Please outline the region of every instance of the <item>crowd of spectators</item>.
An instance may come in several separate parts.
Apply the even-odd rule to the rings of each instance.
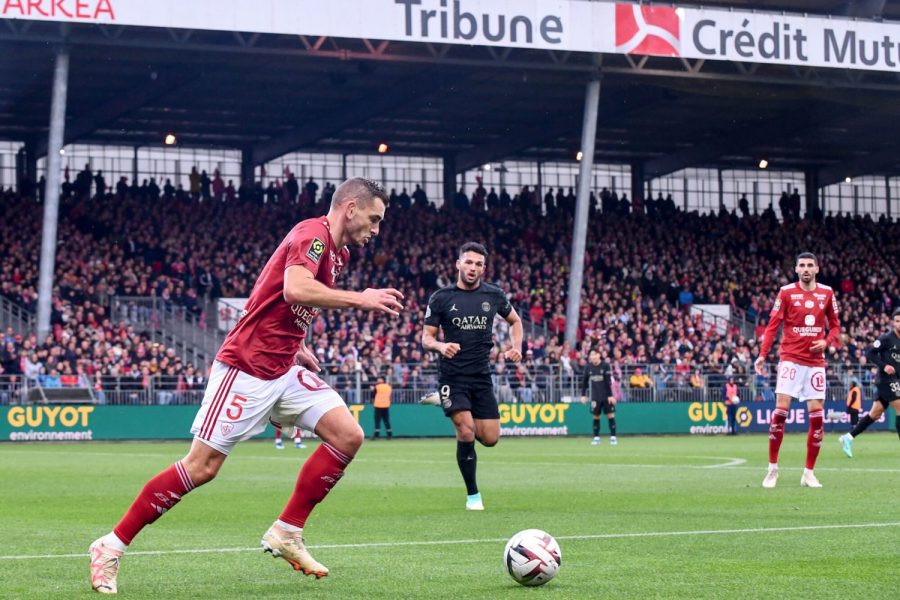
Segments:
[[[478,240],[491,250],[486,278],[500,283],[525,318],[541,327],[529,339],[523,366],[498,364],[498,381],[523,400],[541,387],[534,383],[554,370],[571,379],[582,368],[589,347],[599,347],[613,364],[623,389],[721,386],[730,376],[746,386],[757,383],[749,374],[771,301],[780,286],[792,281],[794,255],[808,249],[818,254],[821,265],[820,281],[836,288],[842,309],[843,343],[833,356],[832,377],[846,366],[865,371],[864,347],[887,325],[887,315],[900,301],[894,257],[900,249],[900,225],[887,219],[833,214],[804,219],[791,210],[780,221],[771,207],[759,215],[726,212],[704,215],[679,211],[672,197],[633,202],[604,188],[591,201],[577,346],[564,343],[566,299],[575,201],[573,190],[550,190],[542,195],[527,186],[514,194],[479,186],[469,197],[462,189],[448,205],[438,210],[417,185],[413,193],[392,191],[387,219],[378,239],[355,253],[341,285],[351,289],[391,285],[406,293],[406,312],[398,319],[356,312],[325,312],[311,327],[310,342],[337,379],[362,377],[368,383],[385,374],[396,387],[417,385],[433,365],[419,344],[420,320],[431,292],[454,281],[456,250],[464,240]],[[0,365],[3,374],[37,378],[49,386],[87,376],[102,390],[104,381],[146,385],[154,378],[171,377],[180,390],[203,389],[206,365],[190,364],[174,350],[154,343],[148,333],[108,315],[112,296],[153,296],[181,307],[203,325],[210,298],[248,296],[257,274],[293,222],[326,212],[334,186],[326,182],[321,196],[313,179],[301,188],[293,176],[271,197],[261,183],[242,187],[264,193],[230,193],[216,173],[212,178],[193,170],[188,191],[150,180],[143,186],[108,186],[83,172],[64,189],[60,214],[51,335],[43,340],[4,333]],[[39,198],[8,192],[0,196],[0,295],[28,310],[35,311],[41,237],[42,205]],[[745,318],[751,327],[716,326],[691,313],[691,305],[723,303]]]

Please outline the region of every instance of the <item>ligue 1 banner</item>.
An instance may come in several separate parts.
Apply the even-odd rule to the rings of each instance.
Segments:
[[[885,71],[900,71],[900,23],[742,11],[711,10],[687,7],[577,0],[253,0],[0,0],[0,19],[22,19],[97,24],[336,37],[376,40],[529,48],[582,52],[668,56],[684,58]]]

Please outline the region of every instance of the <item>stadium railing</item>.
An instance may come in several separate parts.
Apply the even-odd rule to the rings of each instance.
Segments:
[[[202,403],[207,380],[192,382],[182,376],[107,376],[85,379],[79,388],[91,388],[94,403],[112,405],[196,405]],[[514,371],[506,369],[495,371],[492,377],[495,395],[501,403],[561,403],[581,402],[580,374],[566,371],[557,365],[546,365],[527,372],[522,380],[514,375]],[[616,390],[619,401],[637,403],[674,402],[718,402],[724,400],[723,389],[724,377],[718,373],[705,373],[699,387],[675,383],[652,374],[649,387],[639,388],[630,386],[627,381]],[[392,386],[392,403],[397,404],[414,404],[424,395],[438,389],[438,372],[433,368],[424,369],[416,365],[403,365],[381,373]],[[319,376],[327,382],[350,404],[368,404],[373,401],[375,377],[367,371],[359,370],[341,372],[337,365],[325,364]],[[48,402],[47,386],[40,387],[37,382],[29,382],[22,376],[0,375],[0,405]],[[738,384],[738,394],[742,402],[775,399],[773,385],[750,377]],[[825,399],[842,402],[847,396],[849,379],[856,377],[854,369],[847,369],[830,379]],[[877,392],[872,382],[861,378],[864,403],[873,400]],[[654,374],[656,365],[644,365],[647,373]]]
[[[8,298],[0,294],[0,332],[6,332],[7,328],[12,328],[14,332],[24,338],[35,329],[35,317],[31,312],[8,299]]]
[[[157,297],[145,297],[113,296],[110,301],[109,313],[113,321],[130,324],[140,331],[146,332],[154,342],[159,342],[175,349],[184,361],[200,364],[209,364],[221,345],[225,337],[216,328],[207,328],[202,309],[196,314],[192,313],[184,306],[173,303]]]

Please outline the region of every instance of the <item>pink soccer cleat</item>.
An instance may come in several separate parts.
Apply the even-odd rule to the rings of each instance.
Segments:
[[[302,531],[295,533],[289,533],[274,525],[265,533],[260,543],[266,552],[271,552],[274,557],[283,557],[295,570],[300,571],[307,575],[313,575],[318,579],[329,575],[329,569],[314,559],[306,548],[302,535]]]
[[[112,594],[117,594],[117,577],[121,557],[124,552],[103,545],[101,537],[90,545],[89,552],[91,561],[90,572],[92,588],[99,593]]]

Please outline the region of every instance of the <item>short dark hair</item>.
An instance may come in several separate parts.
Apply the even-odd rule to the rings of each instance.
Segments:
[[[488,257],[488,253],[484,245],[476,242],[466,242],[460,247],[459,252],[459,256],[462,257],[464,253],[469,252],[474,252],[482,255],[486,260]]]
[[[798,263],[802,259],[812,259],[818,266],[818,261],[816,255],[810,252],[803,252],[798,254],[796,260]]]
[[[333,195],[331,205],[333,207],[341,204],[347,200],[354,198],[362,202],[367,204],[371,202],[376,198],[381,199],[386,206],[388,204],[389,198],[383,186],[372,180],[360,177],[356,177],[347,180],[338,186]]]
[[[892,313],[892,318],[897,318],[895,317],[900,316],[900,307],[897,307]]]

